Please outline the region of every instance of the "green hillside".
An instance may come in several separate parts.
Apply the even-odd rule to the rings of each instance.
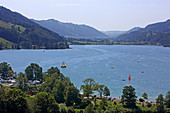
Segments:
[[[33,22],[27,18],[16,12],[13,12],[8,9],[4,8],[5,7],[0,6],[0,37],[13,43],[18,46],[12,46],[15,48],[28,48],[26,49],[33,48],[41,48],[52,49],[69,48],[66,41],[64,37],[59,36],[58,34],[51,31]]]
[[[35,20],[31,20],[38,24],[48,29],[61,35],[61,36],[70,37],[78,39],[99,39],[108,38],[108,36],[94,28],[90,26],[84,25],[75,24],[71,23],[65,23],[52,19],[48,19],[50,20],[40,20],[42,21]]]
[[[157,45],[170,46],[170,20],[168,20],[164,22],[161,22],[149,25],[142,29],[136,30],[138,31],[130,32],[130,33],[119,36],[116,41],[121,42],[133,42],[135,44],[148,44]]]

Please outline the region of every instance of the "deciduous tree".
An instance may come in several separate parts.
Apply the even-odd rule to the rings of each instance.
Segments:
[[[93,93],[94,89],[95,83],[94,79],[90,78],[88,78],[82,82],[85,84],[83,86],[82,84],[80,90],[83,89],[83,95],[89,98],[89,95]]]
[[[123,93],[122,98],[122,102],[126,104],[127,107],[132,107],[132,108],[136,107],[136,99],[137,97],[135,92],[135,88],[134,88],[131,86],[126,86],[123,88],[123,92],[121,93]]]
[[[157,108],[158,113],[164,113],[165,112],[164,109],[164,102],[163,104],[164,100],[163,95],[161,93],[156,100]]]
[[[104,96],[107,96],[105,97],[110,96],[110,89],[109,91],[108,87],[105,87],[103,92]]]
[[[11,65],[6,62],[2,62],[4,63],[0,63],[0,76],[4,77],[5,80],[8,76],[9,71],[12,70],[11,66],[9,66]]]
[[[53,96],[45,92],[38,92],[40,93],[36,94],[35,99],[36,110],[35,108],[36,113],[59,113],[59,106],[56,102]]]
[[[165,103],[168,109],[169,107],[170,109],[170,91],[168,91],[167,95],[166,93]]]
[[[148,96],[146,92],[144,92],[142,96],[144,100],[148,99]]]
[[[34,63],[31,63],[25,70],[26,78],[27,76],[28,80],[37,80],[42,81],[42,75],[43,77],[42,70],[42,66],[41,68],[38,64]]]

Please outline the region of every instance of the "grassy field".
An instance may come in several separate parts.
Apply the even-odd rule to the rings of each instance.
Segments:
[[[15,44],[11,42],[4,39],[0,37],[0,43],[4,45],[5,45],[6,48],[12,48],[12,44],[13,45]]]

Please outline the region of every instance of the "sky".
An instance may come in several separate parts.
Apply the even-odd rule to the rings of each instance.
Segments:
[[[54,19],[58,20],[62,22],[70,22],[76,24],[85,24],[93,27],[101,31],[125,31],[129,30],[134,27],[144,27],[148,25],[153,23],[165,21],[169,19],[170,19],[170,0],[0,0],[0,5],[5,7],[13,11],[14,11],[18,12],[27,17],[33,19],[41,20]]]

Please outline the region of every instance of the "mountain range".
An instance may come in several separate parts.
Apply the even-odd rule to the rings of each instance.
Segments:
[[[103,33],[107,35],[111,38],[116,38],[120,36],[121,35],[127,34],[131,32],[136,31],[142,28],[139,27],[135,27],[127,31],[103,31]]]
[[[108,38],[108,36],[94,28],[90,26],[84,25],[75,24],[71,23],[64,23],[57,20],[52,19],[46,20],[33,20],[32,18],[32,21],[52,31],[57,33],[62,36],[67,37],[76,38],[83,39],[81,38],[88,39],[95,39]]]
[[[121,35],[118,37],[117,37],[115,41],[124,42],[132,42],[138,44],[148,44],[157,45],[170,46],[170,19],[164,22],[160,22],[153,24],[151,24],[145,27],[146,28],[141,28],[135,31],[125,34]]]
[[[93,38],[93,42],[98,42],[99,39],[100,43],[101,44],[102,44],[102,40],[105,44],[110,43],[107,40],[113,42],[127,42],[130,44],[146,44],[157,45],[170,46],[170,19],[164,22],[160,22],[153,24],[151,24],[143,28],[136,27],[128,31],[106,31],[102,32],[92,27],[85,25],[81,25],[70,23],[64,23],[53,19],[45,20],[37,20],[29,19],[21,14],[16,12],[12,12],[12,11],[2,6],[0,6],[0,49],[5,48],[41,48],[52,49],[65,48],[69,48],[67,40],[68,42],[72,44],[79,44],[79,41],[86,41],[84,42],[92,41]]]
[[[11,47],[7,47],[10,48],[32,48],[33,46],[37,48],[47,48],[54,49],[63,48],[67,48],[69,47],[66,42],[66,39],[63,37],[43,27],[32,21],[26,17],[17,12],[13,12],[10,10],[2,6],[0,6],[0,43],[1,47],[5,45],[8,46],[9,46],[9,42]],[[3,38],[3,42],[2,40]],[[3,43],[4,42],[6,43]]]

